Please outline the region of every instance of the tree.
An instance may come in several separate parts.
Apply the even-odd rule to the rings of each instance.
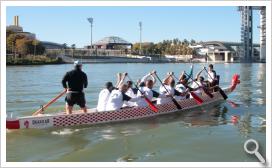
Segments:
[[[36,56],[36,48],[39,43],[39,41],[35,39],[32,41],[32,45],[34,46],[34,56]]]
[[[29,41],[25,38],[20,39],[16,40],[16,48],[19,54],[22,55],[27,55],[29,53],[29,49],[28,45]]]
[[[8,37],[7,35],[6,43],[7,51],[10,53],[14,53],[15,55],[16,49],[16,40],[24,38],[26,36],[19,34],[11,33],[11,35],[10,33]]]
[[[189,41],[186,39],[184,39],[183,42],[184,45],[189,45]]]
[[[196,44],[196,41],[193,39],[191,39],[190,43],[191,45]]]

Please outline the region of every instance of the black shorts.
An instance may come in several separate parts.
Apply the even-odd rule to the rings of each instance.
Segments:
[[[77,93],[70,93],[72,92],[68,93],[67,92],[65,100],[69,106],[74,106],[74,104],[76,104],[80,106],[82,108],[84,108],[86,104],[85,97],[84,93],[83,92]]]

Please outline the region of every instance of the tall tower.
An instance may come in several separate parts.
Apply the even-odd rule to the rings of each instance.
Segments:
[[[242,47],[239,54],[241,59],[241,62],[252,62],[253,60],[253,45],[252,34],[253,30],[252,25],[252,7],[250,6],[241,6],[240,5],[239,10],[241,13],[241,39]]]
[[[260,28],[259,26],[260,30],[260,60],[261,62],[265,62],[266,60],[266,10],[265,6],[260,8]]]
[[[19,26],[19,16],[14,16],[14,26],[20,27]]]

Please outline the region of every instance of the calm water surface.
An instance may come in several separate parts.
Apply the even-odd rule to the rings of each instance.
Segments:
[[[228,86],[234,73],[239,73],[241,77],[241,82],[236,91],[228,97],[239,106],[235,108],[225,102],[200,108],[194,110],[156,117],[139,121],[135,121],[86,127],[58,128],[39,130],[33,130],[7,131],[7,161],[165,161],[257,161],[243,151],[243,144],[246,139],[253,138],[260,142],[261,152],[265,155],[265,125],[266,93],[265,64],[215,64],[215,69],[221,77],[221,87]],[[62,91],[61,80],[65,72],[71,69],[73,65],[48,65],[44,66],[7,66],[7,113],[19,116],[30,115],[42,105]],[[116,72],[128,72],[134,81],[153,69],[157,70],[159,76],[163,77],[169,70],[178,74],[183,70],[189,70],[190,64],[86,64],[83,68],[88,75],[89,87],[85,90],[88,107],[96,106],[98,94],[106,81],[116,81]],[[64,97],[48,108],[48,113],[62,111],[64,110]],[[234,114],[240,117],[238,124],[233,124],[231,118]],[[194,75],[201,67],[206,64],[195,64]]]

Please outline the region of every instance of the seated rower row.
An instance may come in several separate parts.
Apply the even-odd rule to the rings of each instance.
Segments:
[[[99,93],[98,103],[96,108],[98,112],[107,111],[118,110],[122,108],[129,107],[144,107],[150,105],[149,101],[155,104],[164,104],[173,101],[173,99],[178,100],[188,99],[193,92],[198,95],[201,95],[208,90],[213,91],[218,88],[219,78],[216,73],[213,69],[213,65],[211,64],[208,71],[204,68],[198,73],[195,79],[191,78],[192,72],[192,66],[190,75],[183,72],[179,78],[176,85],[173,72],[167,74],[166,78],[162,82],[160,79],[161,85],[158,92],[152,89],[156,82],[156,77],[159,79],[155,71],[153,71],[144,76],[142,79],[137,81],[137,86],[139,87],[133,88],[133,81],[129,80],[125,81],[129,74],[125,73],[117,73],[117,82],[114,88],[112,82],[107,82],[104,89]],[[66,110],[67,114],[71,114],[74,104],[78,104],[85,113],[87,112],[85,97],[83,90],[83,88],[86,88],[88,84],[87,76],[82,70],[82,63],[76,60],[74,64],[75,69],[66,73],[62,81],[63,87],[67,90],[66,103]],[[208,81],[204,81],[204,78],[200,75],[203,70],[206,70],[209,76]],[[189,79],[193,79],[190,84]],[[149,100],[147,104],[147,99]]]

